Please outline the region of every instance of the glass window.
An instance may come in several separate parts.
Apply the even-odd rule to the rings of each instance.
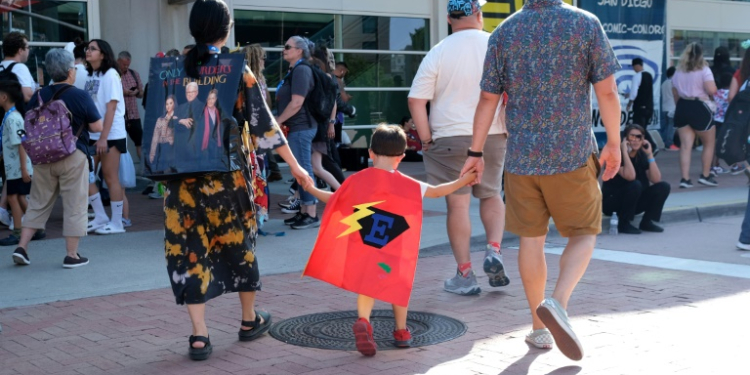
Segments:
[[[343,37],[343,49],[368,49],[403,51],[429,51],[429,20],[416,18],[378,17],[370,16],[354,16],[344,15],[342,19]]]
[[[351,54],[347,53],[336,59],[339,61],[344,61],[349,68],[349,72],[346,78],[348,87],[410,87],[424,55],[402,54]]]
[[[30,42],[69,42],[79,38],[83,40],[88,40],[87,8],[85,2],[71,1],[26,1],[22,2],[16,2],[10,6],[13,10],[5,8],[0,9],[2,16],[2,24],[3,34],[13,31],[22,32],[30,37]]]
[[[382,123],[380,122],[397,123],[404,116],[409,115],[408,102],[408,91],[347,91],[347,94],[351,96],[350,103],[357,108],[357,116],[353,119],[346,119],[346,125],[372,125]]]
[[[750,39],[750,33],[733,33],[706,31],[692,31],[674,30],[672,40],[672,50],[673,60],[678,60],[688,43],[696,42],[701,44],[704,51],[704,55],[707,60],[712,60],[715,49],[720,46],[724,46],[728,48],[730,53],[730,58],[734,61],[740,61],[745,52],[741,45],[742,42]]]
[[[297,35],[304,36],[316,43],[324,42],[328,45],[339,48],[361,50],[428,51],[430,47],[429,36],[429,20],[416,18],[361,16],[348,15],[336,16],[328,14],[236,10],[235,15],[235,39],[241,45],[259,43],[265,47],[281,47],[289,37]],[[341,40],[335,40],[335,35],[342,35]],[[341,28],[336,34],[336,27]]]
[[[235,15],[235,32],[237,44],[244,45],[258,43],[265,47],[282,47],[289,37],[298,35],[303,36],[315,42],[333,40],[334,30],[334,16],[330,14],[276,12],[262,11],[252,11],[236,10]]]

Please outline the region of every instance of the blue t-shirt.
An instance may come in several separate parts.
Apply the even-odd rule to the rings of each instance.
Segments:
[[[89,134],[88,129],[88,124],[95,122],[102,118],[98,110],[91,97],[87,92],[72,86],[57,98],[64,102],[72,115],[72,124],[73,135],[78,134],[80,128],[84,127],[77,141],[77,148],[88,155]],[[27,110],[38,107],[38,94],[40,94],[44,103],[50,101],[57,92],[68,84],[58,84],[45,87],[33,95],[26,107]]]

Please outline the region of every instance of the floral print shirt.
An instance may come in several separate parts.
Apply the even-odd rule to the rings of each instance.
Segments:
[[[507,92],[509,99],[506,111],[506,126],[509,133],[505,168],[510,173],[522,175],[549,175],[570,172],[582,167],[595,150],[592,127],[591,85],[607,78],[621,68],[599,20],[592,14],[568,5],[559,0],[527,0],[523,8],[504,21],[491,35],[480,89],[495,94]]]

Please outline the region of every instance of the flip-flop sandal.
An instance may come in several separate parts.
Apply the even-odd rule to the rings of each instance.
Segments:
[[[240,341],[246,342],[254,340],[258,338],[270,328],[272,320],[270,313],[261,311],[261,312],[256,311],[256,319],[253,321],[242,321],[241,323],[242,327],[253,328],[249,330],[244,330],[240,329],[239,333],[238,333]],[[261,323],[261,316],[263,320],[263,323]]]
[[[198,361],[205,360],[209,357],[212,352],[212,346],[208,337],[200,336],[195,336],[191,335],[189,339],[190,346],[189,349],[189,356],[191,360]],[[196,342],[201,342],[206,345],[202,348],[196,348],[192,346]]]

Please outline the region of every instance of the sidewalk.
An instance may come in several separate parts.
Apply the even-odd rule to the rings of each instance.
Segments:
[[[750,303],[750,280],[593,260],[570,305],[571,320],[586,351],[582,362],[569,361],[557,350],[545,351],[528,347],[522,339],[530,327],[528,309],[517,273],[516,250],[505,250],[506,269],[510,270],[511,284],[503,288],[488,288],[486,275],[477,275],[484,292],[476,297],[464,297],[442,292],[442,280],[456,267],[450,254],[420,259],[410,310],[444,314],[465,322],[469,332],[453,341],[427,347],[379,352],[374,358],[365,358],[355,352],[319,350],[288,345],[267,336],[250,343],[237,342],[240,306],[236,295],[223,296],[210,302],[206,315],[215,352],[208,361],[196,363],[187,359],[187,340],[191,327],[184,307],[175,305],[170,288],[0,310],[4,330],[0,336],[0,375],[81,374],[298,374],[321,375],[350,374],[498,374],[513,375],[538,374],[672,374],[735,373],[745,366],[746,347],[740,343],[750,332],[747,324],[736,324],[746,319],[745,307]],[[298,272],[263,277],[264,287],[258,296],[258,308],[271,312],[275,321],[305,314],[355,309],[355,295],[308,278],[300,279]],[[549,253],[549,275],[557,275],[559,256]],[[483,253],[472,253],[473,263],[480,264]],[[378,303],[376,310],[388,307]]]

